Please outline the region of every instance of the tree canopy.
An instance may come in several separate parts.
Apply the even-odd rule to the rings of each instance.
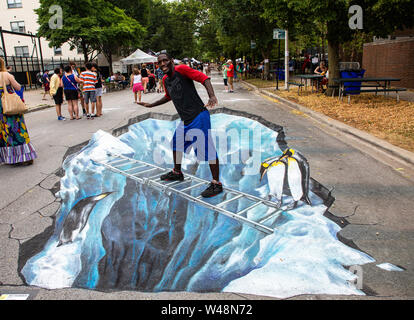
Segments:
[[[89,61],[98,53],[104,53],[107,58],[113,53],[115,49],[124,46],[135,46],[140,44],[145,33],[145,28],[137,21],[129,16],[123,11],[108,1],[102,0],[40,0],[40,7],[35,10],[38,15],[38,22],[40,26],[38,30],[38,35],[47,39],[50,46],[60,47],[63,43],[69,43],[72,49],[79,48],[83,50],[85,61]],[[50,28],[49,22],[53,15],[48,9],[53,5],[59,5],[62,9],[62,16],[63,20],[62,28]]]
[[[356,47],[361,50],[363,42],[368,40],[372,36],[386,36],[398,29],[414,26],[414,7],[411,0],[226,0],[178,0],[174,1],[158,0],[40,0],[40,8],[36,10],[40,27],[38,33],[50,41],[51,46],[59,46],[67,41],[73,47],[83,48],[86,61],[101,51],[109,58],[116,51],[129,53],[139,47],[145,51],[151,50],[155,52],[165,49],[177,58],[194,57],[198,59],[216,59],[223,56],[233,58],[245,56],[262,60],[276,57],[276,43],[271,36],[273,28],[288,29],[291,46],[297,51],[316,46],[328,47],[330,68],[335,74],[340,52],[345,53]],[[64,23],[62,29],[50,29],[48,23],[51,16],[48,9],[52,5],[62,6]],[[352,30],[349,25],[350,14],[348,10],[353,5],[362,6],[363,18],[363,30]],[[255,50],[250,47],[251,40],[257,44]]]

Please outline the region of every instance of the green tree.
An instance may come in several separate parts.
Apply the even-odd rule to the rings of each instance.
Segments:
[[[127,49],[134,48],[141,45],[146,31],[136,20],[126,15],[124,11],[110,4],[100,8],[102,13],[99,17],[99,26],[95,27],[94,31],[97,33],[97,42],[93,46],[105,56],[110,66],[110,72],[112,72],[113,55],[122,53],[122,49]]]
[[[185,0],[170,2],[159,0],[155,0],[151,2],[150,11],[150,25],[148,28],[148,34],[144,42],[146,48],[151,49],[156,52],[165,49],[176,58],[180,58],[194,56],[197,51],[197,44],[195,36],[197,29],[196,21],[198,14],[201,9],[200,2],[195,0]]]
[[[91,45],[95,40],[94,35],[90,32],[91,28],[97,24],[97,20],[95,16],[90,17],[90,14],[95,11],[93,9],[93,1],[76,1],[76,3],[70,1],[40,0],[40,7],[34,11],[38,14],[38,21],[39,27],[37,35],[46,38],[49,42],[50,46],[60,47],[64,43],[69,43],[72,49],[77,48],[81,48],[83,51],[85,61],[87,61],[93,56],[94,52]],[[48,11],[52,5],[57,5],[61,7],[63,12],[63,28],[55,29],[49,27],[49,22],[53,15]]]
[[[251,40],[255,41],[257,45],[257,50],[263,59],[270,59],[272,52],[275,46],[275,42],[272,37],[274,25],[263,17],[264,11],[259,1],[253,0],[230,0],[226,1],[218,0],[202,0],[211,11],[215,18],[218,28],[218,42],[222,45],[225,55],[229,56],[234,60],[237,55],[242,56],[250,51],[250,44]],[[269,64],[265,64],[265,74],[269,73]]]
[[[125,11],[125,14],[139,22],[143,26],[147,28],[150,26],[151,6],[153,0],[106,0],[111,3],[115,6]]]
[[[169,37],[164,39],[166,43],[166,48],[174,55],[179,58],[196,56],[196,45],[195,34],[197,30],[196,24],[198,13],[202,8],[199,1],[195,0],[183,0],[178,2],[172,2],[168,4],[170,13],[168,23],[169,30],[165,30]]]
[[[292,35],[307,34],[314,28],[319,25],[326,29],[326,37],[328,44],[328,53],[330,76],[329,82],[333,85],[332,78],[339,78],[339,65],[340,45],[353,40],[354,34],[359,31],[350,28],[349,23],[351,15],[347,12],[352,5],[358,5],[362,7],[363,11],[363,31],[378,36],[384,36],[404,27],[412,27],[414,22],[414,7],[411,0],[360,0],[356,1],[350,0],[261,0],[260,2],[264,11],[263,17],[283,28],[288,30]],[[329,89],[326,94],[332,94]]]
[[[153,10],[154,2],[161,3],[162,5],[162,1],[158,0],[107,0],[115,6],[123,10],[127,16],[132,18],[139,22],[146,30],[146,32],[139,34],[139,39],[142,40],[135,44],[145,49],[152,48],[148,41],[151,37],[153,33],[153,26],[156,21],[152,19],[154,15],[158,15],[158,10]],[[124,54],[128,55],[137,49],[131,47],[130,50],[124,50]]]
[[[124,11],[116,7],[108,1],[102,0],[40,0],[40,7],[35,10],[38,16],[38,22],[40,26],[38,30],[38,36],[44,37],[50,42],[49,45],[59,47],[65,43],[70,43],[71,49],[80,48],[83,50],[85,61],[91,61],[98,53],[103,53],[110,63],[110,68],[112,68],[111,57],[115,50],[123,46],[130,46],[139,42],[145,30],[136,20],[127,16]],[[62,8],[63,18],[63,24],[62,28],[50,28],[49,22],[53,14],[49,12],[49,8],[53,5],[57,5]]]
[[[217,22],[209,9],[210,8],[203,7],[200,11],[196,23],[197,29],[196,33],[197,49],[197,55],[199,59],[204,60],[208,60],[217,59],[223,52],[223,48],[220,44],[218,40],[218,29]]]

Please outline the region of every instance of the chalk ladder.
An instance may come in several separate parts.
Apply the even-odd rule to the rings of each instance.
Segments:
[[[196,196],[191,195],[191,191],[204,185],[206,188],[211,182],[186,173],[183,181],[161,181],[160,176],[172,170],[163,168],[156,165],[139,160],[133,159],[120,154],[107,153],[108,158],[92,160],[98,164],[102,165],[112,171],[121,174],[142,184],[150,186],[169,195],[174,193],[190,201],[246,224],[268,235],[273,233],[274,229],[264,224],[270,221],[281,213],[285,209],[280,207],[276,202],[223,186],[223,192],[224,194],[223,199],[227,199],[213,205],[200,195]],[[225,208],[229,203],[242,199],[248,199],[251,204],[242,210],[237,212],[233,212]],[[268,207],[267,214],[263,217],[257,220],[247,218],[247,212],[259,206],[264,206]],[[229,198],[230,194],[233,197]]]

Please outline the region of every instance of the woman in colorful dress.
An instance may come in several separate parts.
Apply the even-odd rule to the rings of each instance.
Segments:
[[[33,164],[33,160],[37,157],[36,151],[31,143],[23,115],[4,115],[2,104],[0,98],[0,163],[15,165],[29,165]],[[22,93],[22,86],[15,80],[14,76],[7,72],[4,60],[0,57],[0,96],[3,96],[3,83],[4,81],[8,91],[11,94],[14,90],[23,100]]]

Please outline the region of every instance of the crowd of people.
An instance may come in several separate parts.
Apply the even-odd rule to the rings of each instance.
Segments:
[[[50,79],[48,71],[46,69],[41,78],[44,89],[43,99],[46,99],[46,95],[49,94],[55,102],[57,117],[58,121],[63,121],[67,119],[62,114],[62,105],[65,99],[68,104],[68,111],[70,120],[81,120],[81,115],[79,108],[79,100],[82,110],[82,115],[88,119],[92,119],[102,116],[102,111],[103,105],[102,98],[104,86],[103,76],[97,64],[89,62],[82,68],[78,71],[74,62],[73,62],[63,68],[56,68]]]
[[[142,94],[146,94],[150,92],[156,92],[158,93],[163,92],[162,79],[164,75],[160,68],[156,65],[152,68],[148,67],[146,64],[142,64],[141,68],[134,67],[130,79],[129,85],[133,92],[134,96],[134,103],[141,102]]]
[[[163,81],[165,75],[158,64],[144,64],[133,68],[129,80],[119,72],[113,74],[105,79],[96,63],[89,62],[83,67],[78,69],[76,63],[72,62],[67,65],[56,68],[51,72],[45,70],[39,79],[44,87],[43,99],[47,101],[47,96],[51,97],[54,102],[58,122],[67,120],[62,113],[62,106],[66,100],[70,120],[81,120],[83,116],[88,120],[103,116],[103,106],[102,97],[107,83],[115,83],[123,89],[129,87],[133,94],[135,103],[141,103],[143,94],[154,92],[161,93],[165,92]],[[37,156],[35,149],[31,143],[28,131],[24,121],[24,115],[9,116],[4,114],[0,103],[0,116],[1,120],[0,135],[0,163],[16,165],[30,165]],[[3,95],[3,79],[8,92],[16,92],[24,102],[23,92],[24,87],[19,84],[6,66],[4,60],[0,60],[0,95]],[[182,61],[178,64],[184,64],[208,76],[212,73],[210,63],[202,63],[191,61]],[[228,80],[229,86],[228,92],[233,92],[233,78],[238,76],[230,59],[225,65],[226,85]]]
[[[159,65],[157,64],[152,65],[142,64],[141,68],[134,67],[131,75],[130,76],[129,85],[134,95],[134,103],[139,103],[142,99],[142,95],[151,92],[155,92],[160,93],[164,92],[163,84],[162,79],[163,81],[164,74]],[[203,64],[201,63],[196,63],[189,61],[180,61],[180,65],[184,64],[194,69],[205,73],[208,77],[211,72],[211,68],[210,63]],[[112,78],[116,81],[116,77]]]
[[[96,63],[89,62],[85,64],[84,68],[77,69],[76,64],[72,62],[62,68],[56,68],[50,78],[46,69],[41,78],[44,89],[43,100],[49,94],[54,100],[57,118],[60,122],[67,119],[62,114],[62,105],[66,99],[70,120],[91,119],[103,116],[103,107],[102,96],[104,92],[106,83],[115,83],[123,89],[129,87],[133,94],[134,99],[133,103],[141,104],[143,95],[152,92],[161,93],[165,91],[163,81],[165,75],[161,68],[158,64],[144,64],[133,68],[129,80],[119,72],[104,79],[101,71]],[[3,114],[3,110],[0,103],[0,135],[0,163],[23,165],[30,165],[37,156],[35,149],[31,143],[23,115],[8,116]],[[232,60],[228,59],[224,64],[218,66],[218,70],[222,73],[225,91],[229,93],[234,92],[234,82],[255,71],[263,71],[263,63],[253,66],[238,59],[234,65]],[[5,89],[9,92],[16,92],[24,102],[23,88],[15,79],[6,66],[4,60],[0,59],[0,96]],[[212,73],[210,63],[205,64],[192,61],[181,61],[177,64],[184,64],[193,69],[203,73],[208,76]],[[322,86],[327,84],[328,69],[324,61],[320,61],[319,65],[314,68],[313,72],[325,76],[321,81]],[[309,65],[310,57],[306,57],[302,66],[306,72]]]
[[[134,103],[141,102],[143,93],[155,92],[160,93],[164,92],[162,81],[164,74],[157,64],[151,65],[144,64],[132,68],[132,72],[128,80],[121,72],[112,73],[108,78],[104,79],[97,65],[93,63],[88,63],[78,72],[75,62],[63,68],[56,68],[53,75],[49,78],[49,73],[47,69],[40,78],[44,89],[43,100],[46,100],[46,96],[50,95],[55,101],[57,117],[59,121],[67,120],[62,114],[62,105],[65,98],[68,103],[68,110],[71,120],[77,120],[81,119],[79,108],[79,101],[81,106],[84,118],[91,119],[102,116],[102,95],[105,89],[105,84],[110,83],[114,83],[121,89],[125,89],[129,87],[132,91],[134,96]],[[194,63],[188,61],[180,63],[189,65],[193,69],[210,74],[211,70],[210,64]]]

